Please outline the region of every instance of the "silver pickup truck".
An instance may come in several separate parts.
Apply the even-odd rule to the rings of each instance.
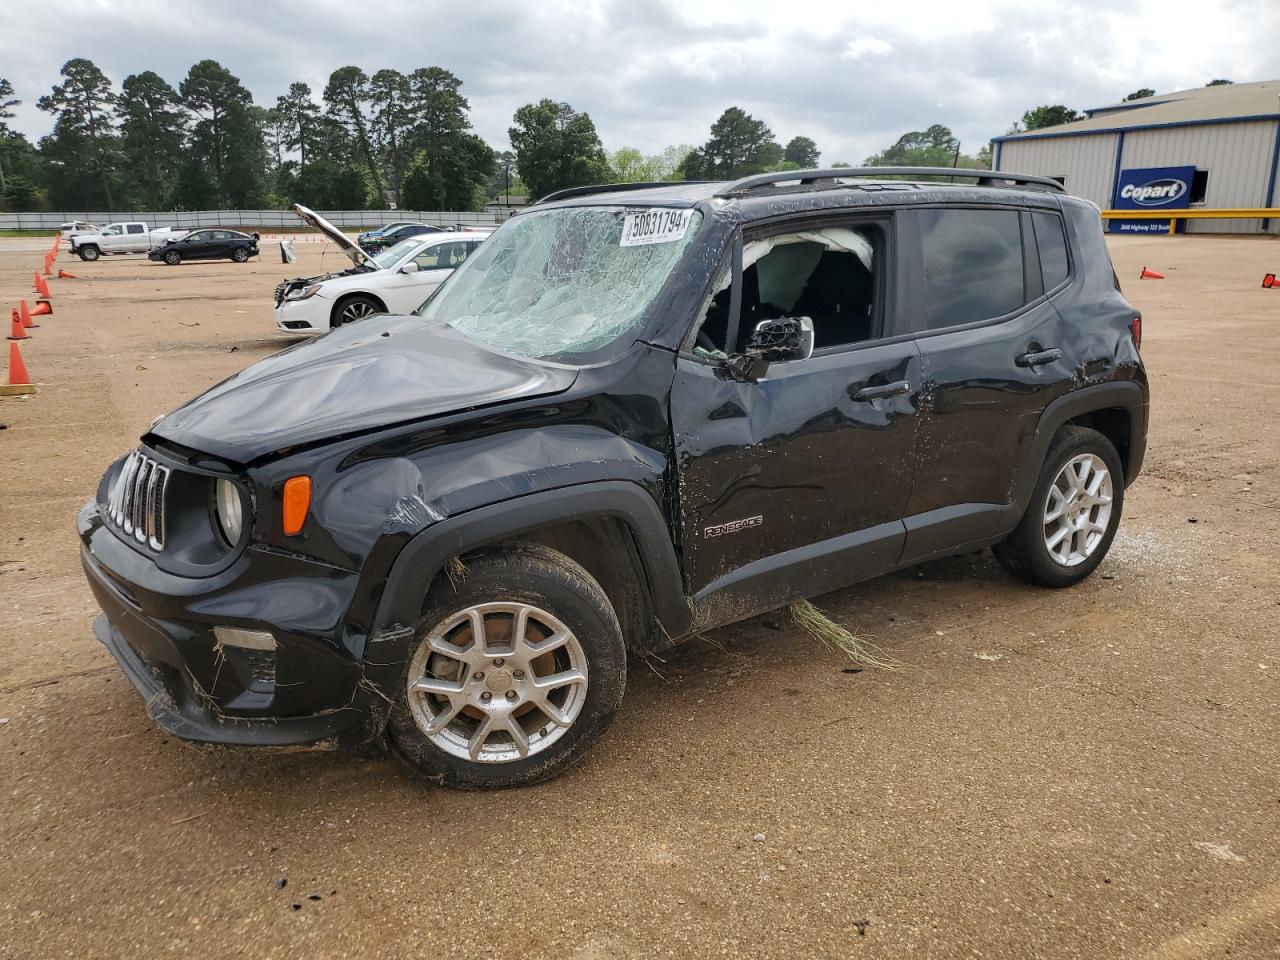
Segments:
[[[145,222],[119,222],[109,224],[97,232],[76,234],[70,238],[71,250],[84,261],[95,261],[101,256],[109,254],[144,253],[170,240],[184,236],[189,230],[173,228],[150,229]]]

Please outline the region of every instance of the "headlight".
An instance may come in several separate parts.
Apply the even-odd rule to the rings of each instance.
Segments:
[[[318,293],[321,287],[321,284],[313,284],[303,288],[296,288],[288,292],[284,298],[288,301],[296,301],[308,299]]]
[[[232,482],[225,479],[218,479],[215,486],[215,512],[222,535],[231,547],[239,543],[243,530],[243,502],[238,487]]]

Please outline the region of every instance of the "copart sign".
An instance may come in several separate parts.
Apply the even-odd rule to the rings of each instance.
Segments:
[[[1185,209],[1189,206],[1191,185],[1195,170],[1194,166],[1126,169],[1120,171],[1112,209],[1170,210]],[[1112,220],[1111,227],[1112,232],[1145,233],[1168,233],[1169,220]]]

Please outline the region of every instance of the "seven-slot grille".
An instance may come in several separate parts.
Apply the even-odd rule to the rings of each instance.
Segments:
[[[164,524],[165,515],[164,496],[171,470],[138,451],[134,451],[128,457],[111,492],[107,511],[109,519],[121,529],[125,534],[157,551],[163,550],[165,529]]]

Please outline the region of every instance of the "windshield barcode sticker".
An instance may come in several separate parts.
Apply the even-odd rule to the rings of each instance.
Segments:
[[[673,242],[683,238],[691,219],[692,211],[688,209],[659,209],[655,208],[626,214],[620,240],[621,247]]]

